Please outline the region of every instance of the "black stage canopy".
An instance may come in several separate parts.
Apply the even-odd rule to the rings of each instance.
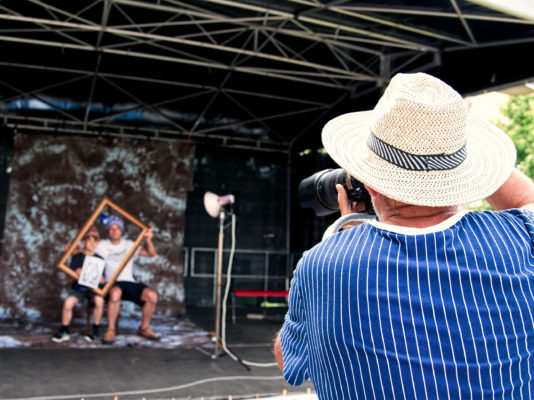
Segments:
[[[513,15],[463,0],[391,1],[237,0],[106,0],[84,1],[46,0],[0,0],[0,114],[5,125],[24,132],[145,137],[154,140],[188,139],[225,145],[282,151],[319,145],[321,127],[327,120],[341,113],[372,108],[390,78],[397,73],[424,71],[444,79],[464,95],[527,81],[533,76],[534,21],[517,13]]]

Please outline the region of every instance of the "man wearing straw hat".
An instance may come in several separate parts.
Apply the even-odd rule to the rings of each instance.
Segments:
[[[295,386],[311,380],[320,399],[534,398],[534,212],[534,184],[515,168],[515,148],[508,136],[493,125],[470,116],[462,97],[447,84],[427,74],[396,74],[373,110],[342,115],[328,122],[322,132],[323,144],[332,158],[355,178],[364,183],[372,198],[377,219],[334,233],[304,254],[294,273],[285,322],[275,341],[275,355],[287,381]],[[464,205],[485,198],[496,211],[476,212],[464,210]],[[338,198],[342,215],[352,211],[342,186],[338,186]]]

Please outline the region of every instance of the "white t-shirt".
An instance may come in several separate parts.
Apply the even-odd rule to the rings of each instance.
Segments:
[[[121,239],[119,243],[115,245],[111,243],[109,239],[105,239],[100,241],[95,251],[95,252],[103,257],[106,262],[106,267],[104,271],[104,277],[106,282],[111,278],[114,273],[126,256],[134,243],[133,241],[126,239]],[[133,258],[138,255],[140,249],[139,247],[119,275],[116,281],[126,281],[135,282],[133,275]]]

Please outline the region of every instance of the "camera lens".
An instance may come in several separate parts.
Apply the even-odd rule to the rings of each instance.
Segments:
[[[342,184],[347,192],[348,197],[350,202],[366,201],[366,211],[372,210],[369,196],[362,183],[353,178],[342,169],[337,169],[328,169],[320,171],[301,181],[298,188],[299,203],[302,208],[312,208],[317,216],[322,216],[327,215],[339,210],[339,206],[337,196],[336,184]]]
[[[320,171],[301,181],[298,188],[299,203],[302,208],[312,208],[318,216],[328,215],[336,210],[335,204],[333,208],[323,204],[320,193],[324,191],[324,184],[320,178],[332,170],[326,170]]]
[[[346,174],[344,170],[340,169],[336,169],[327,171],[318,177],[316,181],[317,193],[318,199],[323,206],[327,209],[334,211],[339,209],[339,206],[337,198],[337,190],[335,187],[337,183],[344,184]]]

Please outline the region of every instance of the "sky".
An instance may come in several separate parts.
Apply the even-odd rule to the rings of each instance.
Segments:
[[[502,115],[500,108],[511,96],[501,92],[489,92],[484,94],[465,98],[470,102],[471,106],[470,111],[472,114],[489,122],[496,123]]]

